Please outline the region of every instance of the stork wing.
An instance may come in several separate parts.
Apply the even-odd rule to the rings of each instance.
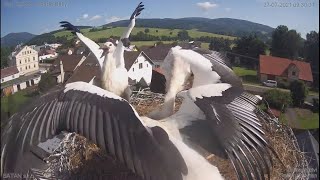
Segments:
[[[257,109],[256,105],[260,100],[256,97],[243,91],[243,89],[238,87],[233,87],[228,84],[220,83],[222,84],[214,84],[196,87],[185,92],[187,96],[194,101],[194,102],[206,116],[208,126],[211,129],[212,139],[218,143],[224,151],[224,153],[231,161],[237,173],[239,179],[264,179],[264,169],[270,177],[270,163],[272,164],[271,158],[268,149],[268,145],[264,138],[264,133],[261,126],[260,121],[255,112]]]
[[[140,16],[141,11],[144,9],[144,5],[140,2],[132,14],[130,18],[130,23],[127,28],[125,32],[122,35],[114,53],[115,58],[117,62],[116,66],[124,68],[125,66],[123,54],[124,52],[124,42],[126,47],[127,46],[129,45],[129,40],[128,40],[133,28],[134,28],[135,24],[135,19],[139,14]]]
[[[104,50],[101,50],[99,45],[92,40],[86,37],[81,33],[79,29],[70,23],[66,21],[60,21],[61,27],[67,28],[65,29],[71,31],[71,33],[75,34],[80,40],[82,42],[86,45],[95,56],[99,63],[100,67],[101,69],[103,64],[104,58],[102,57],[103,51]]]
[[[155,127],[149,130],[143,125],[134,109],[126,101],[111,93],[95,86],[81,82],[74,82],[76,83],[67,84],[65,89],[55,92],[43,97],[24,112],[16,115],[11,119],[2,135],[1,148],[1,163],[2,173],[7,172],[26,173],[30,167],[21,167],[25,157],[32,145],[36,145],[57,134],[63,130],[80,134],[97,144],[103,150],[114,157],[134,173],[144,179],[174,180],[178,179],[182,179],[182,174],[187,174],[187,167],[179,152],[169,139],[165,131],[158,127]]]
[[[204,50],[200,48],[196,48],[192,50],[200,54],[210,61],[212,65],[212,67],[211,65],[212,70],[217,72],[221,78],[221,82],[230,84],[233,86],[235,86],[242,87],[242,83],[238,76],[233,72],[231,64],[229,58],[222,54],[222,53],[215,51],[208,50]]]

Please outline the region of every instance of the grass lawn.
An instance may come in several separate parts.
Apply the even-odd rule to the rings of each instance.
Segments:
[[[82,29],[81,30],[82,33],[89,38],[93,40],[97,40],[100,38],[104,38],[112,36],[121,36],[124,31],[126,27],[114,27],[116,28],[112,28],[99,31],[89,32],[90,28]],[[166,36],[175,37],[181,29],[172,29],[152,28],[148,28],[149,30],[148,34],[156,36]],[[236,37],[217,34],[205,32],[202,32],[195,29],[191,29],[193,30],[187,30],[190,37],[194,38],[204,36],[223,38],[232,40],[236,39]],[[66,31],[61,31],[54,34],[55,37],[59,37],[67,35],[67,39],[72,39],[70,38],[74,37],[70,32]],[[141,31],[142,31],[143,33],[146,28],[140,27],[135,27],[132,32],[131,34],[136,34]]]
[[[295,108],[295,109],[298,119],[300,126],[301,129],[314,129],[319,128],[319,113],[314,113],[309,110],[305,109]]]
[[[34,98],[37,94],[38,93],[31,93],[30,90],[26,89],[24,90],[22,90],[12,95],[6,97],[2,97],[1,100],[1,111],[4,112],[9,112],[12,114],[17,112],[21,106],[22,105],[28,102]]]
[[[259,84],[260,86],[260,83],[257,76],[257,71],[255,70],[248,69],[241,67],[233,67],[233,71],[234,71],[236,75],[240,77],[244,83],[255,84]]]

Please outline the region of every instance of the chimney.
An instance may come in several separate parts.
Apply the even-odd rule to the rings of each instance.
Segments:
[[[61,79],[61,83],[65,82],[64,81],[64,75],[65,73],[63,67],[62,61],[60,59],[60,67]]]
[[[71,49],[68,50],[68,55],[72,55],[73,53]]]

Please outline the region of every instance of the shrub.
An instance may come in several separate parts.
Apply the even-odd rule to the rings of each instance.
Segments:
[[[281,91],[276,89],[271,89],[273,90],[268,90],[264,95],[265,100],[267,101],[270,107],[283,111],[290,105],[291,105],[292,101],[290,94],[291,93]]]
[[[306,97],[307,97],[308,91],[307,87],[305,86],[304,82],[294,80],[296,81],[291,82],[290,85],[290,89],[293,105],[299,107],[303,104]]]
[[[43,75],[42,73],[41,79],[38,85],[39,89],[39,91],[43,93],[50,89],[51,88],[56,85],[56,81],[54,77],[53,77],[48,73],[44,73]]]

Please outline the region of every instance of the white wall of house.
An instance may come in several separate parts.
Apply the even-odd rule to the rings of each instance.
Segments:
[[[1,79],[1,83],[3,83],[14,79],[19,78],[20,74],[18,71],[18,73],[2,78]]]
[[[148,85],[150,85],[152,76],[152,67],[153,67],[151,63],[141,54],[137,58],[134,63],[129,70],[128,73],[129,78],[138,82],[142,79],[140,78],[144,78],[144,79]]]
[[[58,56],[58,53],[54,53],[56,54],[51,54],[40,56],[39,55],[39,60],[41,63],[41,59],[42,60],[48,59],[55,58]]]
[[[27,81],[17,84],[14,84],[13,87],[13,93],[17,92],[19,91],[18,86],[19,84],[20,86],[20,90],[26,89],[27,87]],[[39,83],[41,79],[41,76],[40,76],[32,79],[27,80],[29,81],[29,85],[32,86],[33,86],[31,82],[32,82],[33,79],[34,85],[35,85]]]
[[[38,54],[38,52],[32,48],[28,46],[23,47],[19,52],[19,53],[14,55],[13,59],[14,63],[14,65],[16,65],[20,73],[20,75],[23,75],[27,73],[35,71],[39,69]]]

